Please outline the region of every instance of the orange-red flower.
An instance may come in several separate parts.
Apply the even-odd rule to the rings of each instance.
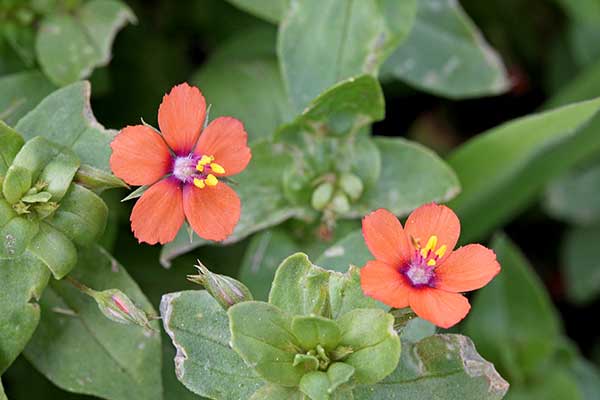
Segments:
[[[470,305],[467,299],[460,293],[481,288],[500,272],[500,266],[493,251],[479,244],[472,244],[453,250],[460,235],[460,223],[455,213],[447,207],[431,203],[418,208],[408,217],[404,229],[396,216],[384,209],[379,209],[366,216],[362,222],[363,235],[370,251],[376,259],[367,263],[361,270],[361,285],[365,294],[395,308],[411,307],[418,316],[442,328],[449,328],[464,318],[470,310]]]
[[[221,117],[214,120],[203,130],[206,113],[206,102],[199,89],[184,83],[172,88],[169,94],[164,96],[158,111],[158,121],[161,133],[146,125],[128,126],[121,130],[111,144],[112,152],[110,163],[113,173],[131,185],[150,185],[134,206],[130,219],[135,237],[141,242],[152,244],[172,241],[186,219],[197,234],[207,240],[222,241],[232,233],[240,217],[241,207],[239,196],[221,179],[239,173],[245,169],[251,158],[251,153],[247,143],[247,134],[241,122],[231,117]]]

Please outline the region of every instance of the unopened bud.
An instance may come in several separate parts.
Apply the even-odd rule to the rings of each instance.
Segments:
[[[311,200],[312,207],[317,210],[323,210],[327,206],[330,201],[332,197],[334,188],[332,183],[328,182],[324,182],[319,185],[313,192]]]
[[[339,184],[342,190],[354,201],[359,199],[363,192],[363,184],[361,179],[357,176],[353,174],[349,173],[343,173],[340,178]]]
[[[226,311],[229,307],[241,302],[253,300],[253,297],[249,289],[242,283],[228,276],[213,273],[201,263],[198,261],[198,265],[194,266],[199,270],[199,275],[188,275],[188,280],[195,283],[202,285]]]
[[[74,181],[79,184],[98,193],[102,192],[103,190],[115,188],[128,188],[127,184],[112,174],[85,164],[80,166],[75,175]]]
[[[95,299],[101,312],[108,318],[113,321],[124,324],[135,324],[144,327],[149,328],[149,319],[145,312],[135,305],[124,293],[117,289],[110,289],[102,291],[95,291],[91,289],[87,289],[88,294]]]
[[[350,211],[350,204],[348,198],[345,194],[341,192],[337,192],[333,198],[331,202],[331,206],[334,211],[339,214],[344,214]]]

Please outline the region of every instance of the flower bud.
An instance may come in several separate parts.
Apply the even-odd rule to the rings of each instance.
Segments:
[[[213,273],[201,263],[198,261],[199,265],[194,266],[199,270],[199,275],[188,275],[187,279],[192,282],[202,285],[225,310],[234,305],[241,302],[253,300],[253,297],[249,289],[242,283],[228,276]]]
[[[102,291],[96,291],[88,288],[85,292],[95,299],[101,312],[108,318],[113,321],[124,324],[135,324],[144,327],[149,328],[149,319],[145,312],[136,306],[124,293],[117,289],[110,289]]]
[[[334,188],[332,183],[328,182],[324,182],[319,185],[313,192],[311,200],[312,207],[317,210],[323,210],[327,205],[330,201],[332,197]]]
[[[354,201],[359,199],[363,192],[363,184],[361,179],[357,176],[353,174],[349,173],[345,173],[340,176],[339,184],[342,190]]]
[[[80,166],[75,175],[74,182],[89,189],[99,193],[107,189],[118,188],[128,188],[128,185],[120,179],[113,175],[105,171],[104,171],[85,164]]]

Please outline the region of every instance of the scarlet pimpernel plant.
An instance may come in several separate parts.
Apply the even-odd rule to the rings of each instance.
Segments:
[[[347,400],[538,400],[598,400],[600,369],[594,357],[600,338],[584,316],[596,315],[600,284],[595,243],[600,239],[600,96],[600,9],[597,1],[357,0],[211,0],[174,2],[167,0],[0,0],[0,400],[97,398],[111,400]]]

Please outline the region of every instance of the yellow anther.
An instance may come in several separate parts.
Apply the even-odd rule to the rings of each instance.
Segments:
[[[437,243],[437,236],[433,235],[428,239],[428,241],[426,245],[421,251],[422,256],[426,258],[429,253],[429,251],[433,250],[436,247]]]
[[[203,166],[209,164],[213,161],[214,161],[214,157],[205,155],[203,155],[199,161],[198,164]]]
[[[225,169],[220,165],[216,163],[211,163],[210,166],[211,170],[215,173],[219,174],[223,174],[225,173]]]
[[[204,164],[203,166],[200,161],[199,161],[196,166],[196,170],[200,171],[198,172],[203,172],[204,168]]]
[[[218,180],[213,174],[209,174],[205,179],[206,185],[210,186],[214,186],[217,185],[218,181]]]
[[[195,186],[201,189],[205,188],[205,181],[197,178],[196,179],[195,177],[193,182]]]
[[[435,266],[436,264],[436,260],[434,259],[430,259],[429,261],[428,259],[427,265],[430,266]]]
[[[435,254],[437,257],[438,258],[442,258],[446,252],[447,248],[446,244],[439,247],[439,248],[435,253]]]

